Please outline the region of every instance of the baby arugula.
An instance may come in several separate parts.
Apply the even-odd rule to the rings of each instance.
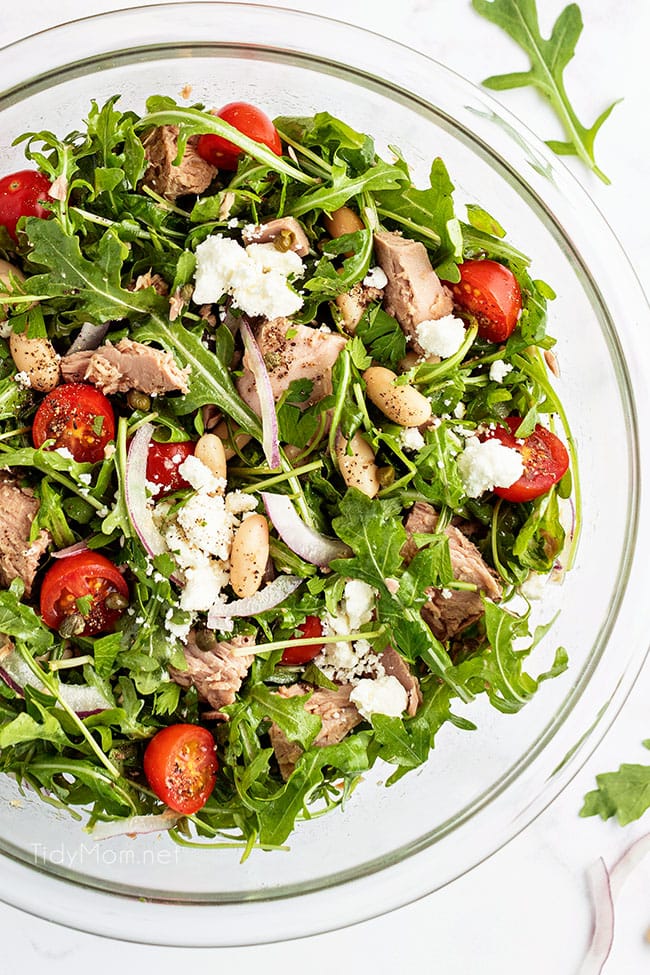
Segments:
[[[547,140],[547,144],[557,155],[577,155],[605,184],[611,181],[595,163],[594,144],[597,133],[620,99],[611,103],[588,129],[579,120],[567,94],[564,81],[564,71],[574,55],[577,42],[583,30],[583,22],[580,8],[574,3],[567,6],[558,17],[547,40],[541,35],[535,0],[472,0],[473,7],[481,15],[507,32],[530,57],[530,68],[526,71],[505,73],[488,77],[482,82],[486,87],[498,91],[528,86],[536,87],[550,103],[566,132],[567,141]]]

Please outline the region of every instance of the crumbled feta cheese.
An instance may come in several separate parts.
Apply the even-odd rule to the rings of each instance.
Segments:
[[[23,388],[27,389],[31,387],[32,384],[30,375],[25,371],[18,371],[14,377],[14,381]]]
[[[363,281],[363,285],[367,287],[373,287],[379,289],[385,288],[388,283],[388,279],[385,273],[381,267],[377,266],[370,268]]]
[[[465,323],[460,319],[450,314],[439,319],[422,321],[416,327],[416,336],[419,343],[426,355],[437,355],[444,359],[454,355],[461,346],[465,338]]]
[[[82,473],[77,476],[80,482],[86,485],[90,485],[92,480],[92,475],[89,473]]]
[[[257,500],[251,495],[246,494],[241,491],[232,491],[226,495],[225,502],[226,510],[231,514],[236,516],[255,511],[257,504]]]
[[[540,599],[543,595],[547,584],[549,580],[549,576],[541,573],[531,572],[526,580],[520,585],[520,593],[528,599]]]
[[[425,445],[425,440],[420,430],[416,427],[406,427],[401,430],[399,437],[400,446],[407,451],[420,451]]]
[[[369,675],[383,675],[385,672],[379,655],[375,653],[370,643],[366,640],[361,639],[353,642],[340,642],[326,644],[322,652],[315,658],[314,662],[327,678],[344,683],[356,684],[360,679]],[[340,623],[339,618],[333,618],[326,614],[322,624],[324,633],[332,632],[331,622]],[[343,627],[337,632],[342,632]]]
[[[459,401],[454,408],[453,413],[454,418],[459,419],[463,419],[465,415],[466,411],[465,404],[461,401]]]
[[[376,591],[368,584],[360,580],[353,579],[348,581],[345,586],[342,603],[349,622],[349,627],[352,632],[359,630],[361,626],[368,622],[372,619],[375,607],[375,601]]]
[[[183,529],[190,544],[204,553],[226,561],[230,554],[234,526],[234,516],[226,510],[224,498],[220,495],[214,496],[205,494],[201,491],[192,496],[182,507],[176,517],[177,522]]]
[[[458,468],[467,496],[473,498],[478,497],[486,491],[499,487],[510,487],[524,474],[524,466],[520,452],[514,448],[507,447],[497,439],[493,438],[482,441],[477,437],[467,439],[464,450],[457,459]]]
[[[111,442],[105,445],[104,450],[104,457],[106,460],[110,459],[114,456],[116,452],[116,448],[115,444]]]
[[[263,315],[270,319],[294,314],[302,305],[302,298],[288,286],[288,276],[301,277],[304,272],[301,258],[293,251],[281,252],[272,244],[251,244],[244,248],[236,241],[219,234],[209,237],[196,248],[195,290],[193,296],[194,303],[201,304],[216,302],[226,293],[233,297],[233,306],[252,316]]]
[[[196,566],[185,570],[185,584],[180,599],[180,608],[187,611],[201,611],[212,606],[219,596],[221,591],[228,583],[229,578],[228,573],[217,563],[213,561],[206,564]]]
[[[55,448],[54,452],[58,453],[62,457],[67,460],[74,460],[73,455],[67,447],[58,447],[60,448]]]
[[[350,701],[355,704],[364,718],[369,719],[375,713],[396,717],[400,716],[406,709],[408,702],[407,692],[397,679],[391,675],[385,675],[372,679],[363,679],[359,681],[350,694]]]
[[[180,640],[185,641],[188,636],[193,624],[193,620],[191,616],[185,621],[180,623],[172,621],[170,612],[170,617],[165,620],[165,629],[172,635],[176,637]]]
[[[215,494],[223,492],[226,486],[226,481],[215,476],[212,472],[200,459],[193,455],[188,455],[179,466],[178,470],[181,475],[194,489],[198,491],[202,490],[208,493]]]
[[[11,322],[8,320],[0,321],[0,338],[6,339],[9,338],[12,333],[13,329]]]
[[[491,364],[489,372],[489,379],[494,382],[498,383],[502,383],[506,375],[513,370],[513,365],[501,359],[497,359]]]

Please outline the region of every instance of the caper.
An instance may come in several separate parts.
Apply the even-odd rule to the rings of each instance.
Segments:
[[[143,412],[148,412],[151,407],[151,400],[149,396],[137,390],[130,390],[127,396],[127,404],[131,409]]]
[[[274,237],[273,242],[275,249],[281,252],[287,252],[293,248],[295,241],[295,235],[291,230],[283,229]]]
[[[113,592],[106,597],[105,601],[105,605],[107,609],[114,611],[116,610],[122,612],[129,606],[129,599],[121,593],[117,592]]]
[[[64,618],[59,627],[59,635],[64,639],[68,639],[82,634],[86,626],[86,622],[83,616],[79,613],[72,613]]]
[[[391,466],[383,466],[378,468],[377,472],[380,486],[384,488],[388,487],[394,483],[395,479],[395,469]]]
[[[199,649],[203,651],[209,651],[215,648],[218,642],[213,631],[206,629],[197,629],[194,635],[195,642]]]

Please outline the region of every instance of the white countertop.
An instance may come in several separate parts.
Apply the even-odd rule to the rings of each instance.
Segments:
[[[640,740],[650,736],[650,669],[647,665],[618,719],[591,759],[551,808],[503,850],[447,888],[387,916],[337,932],[290,943],[238,949],[169,949],[108,941],[52,925],[0,904],[0,936],[3,959],[0,971],[36,972],[46,965],[48,975],[91,971],[96,975],[137,967],[165,975],[186,969],[252,971],[262,966],[266,975],[305,971],[322,972],[344,965],[346,969],[381,972],[435,971],[443,975],[575,975],[588,940],[592,916],[586,887],[586,868],[600,855],[611,865],[634,838],[650,829],[650,817],[625,829],[596,819],[578,819],[583,794],[594,787],[594,774],[616,768],[622,762],[650,762]],[[614,228],[645,286],[650,287],[650,220],[647,212],[650,136],[645,65],[650,27],[650,4],[645,0],[582,0],[585,30],[566,78],[579,114],[590,122],[614,97],[625,96],[597,138],[597,158],[614,183],[607,188],[572,159],[567,162]],[[505,35],[474,13],[468,0],[334,0],[294,0],[285,4],[359,24],[419,49],[476,82],[493,73],[524,67],[523,56]],[[630,877],[618,902],[616,938],[605,975],[631,975],[650,970],[650,945],[644,939],[650,924],[650,857]],[[57,23],[120,6],[136,6],[128,0],[25,0],[2,6],[0,45]],[[502,93],[501,100],[543,138],[561,137],[548,107],[531,89]],[[563,0],[538,0],[545,29],[565,4]]]

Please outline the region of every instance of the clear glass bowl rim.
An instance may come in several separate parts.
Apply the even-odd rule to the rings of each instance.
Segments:
[[[633,571],[650,538],[650,522],[638,500],[648,463],[637,428],[649,408],[638,350],[642,329],[650,324],[649,311],[641,287],[616,238],[593,203],[569,171],[523,124],[492,98],[436,61],[371,31],[308,13],[252,4],[201,2],[168,4],[111,11],[45,30],[0,49],[0,108],[68,72],[79,73],[123,48],[123,37],[129,36],[129,50],[141,50],[149,56],[172,45],[256,47],[266,52],[307,57],[381,86],[389,86],[432,107],[433,76],[447,79],[462,96],[452,120],[498,163],[548,215],[589,277],[596,295],[599,260],[591,241],[608,239],[607,263],[625,298],[626,319],[637,324],[611,334],[612,347],[618,350],[620,377],[629,408],[632,485],[629,517],[628,586],[619,596],[619,621],[633,604],[640,585]],[[258,943],[308,935],[364,920],[401,906],[431,892],[430,866],[435,849],[423,843],[387,863],[370,863],[316,891],[307,887],[287,892],[272,905],[262,897],[257,903],[175,904],[170,900],[153,902],[124,896],[71,882],[5,854],[0,899],[46,919],[102,935],[121,938],[165,944],[216,945]],[[601,659],[594,659],[561,712],[565,739],[575,742],[558,770],[545,764],[544,735],[526,766],[539,765],[537,780],[545,783],[503,832],[496,832],[488,850],[472,862],[459,863],[456,877],[499,849],[537,816],[569,782],[600,741],[623,704],[647,654],[647,639],[636,643],[624,663],[606,708],[592,724],[580,704],[580,692]],[[604,288],[601,299],[604,309],[621,309],[618,294]],[[641,612],[642,600],[638,628],[650,632],[650,607]],[[547,176],[528,167],[529,153],[540,161]],[[86,56],[75,62],[66,58],[74,50],[84,50]],[[491,121],[471,112],[487,106],[492,116]],[[31,78],[27,65],[39,64],[39,74]],[[346,896],[331,896],[342,882]],[[220,36],[218,45],[205,41],[208,36]],[[300,894],[300,913],[291,903]],[[491,790],[485,801],[497,801]]]

